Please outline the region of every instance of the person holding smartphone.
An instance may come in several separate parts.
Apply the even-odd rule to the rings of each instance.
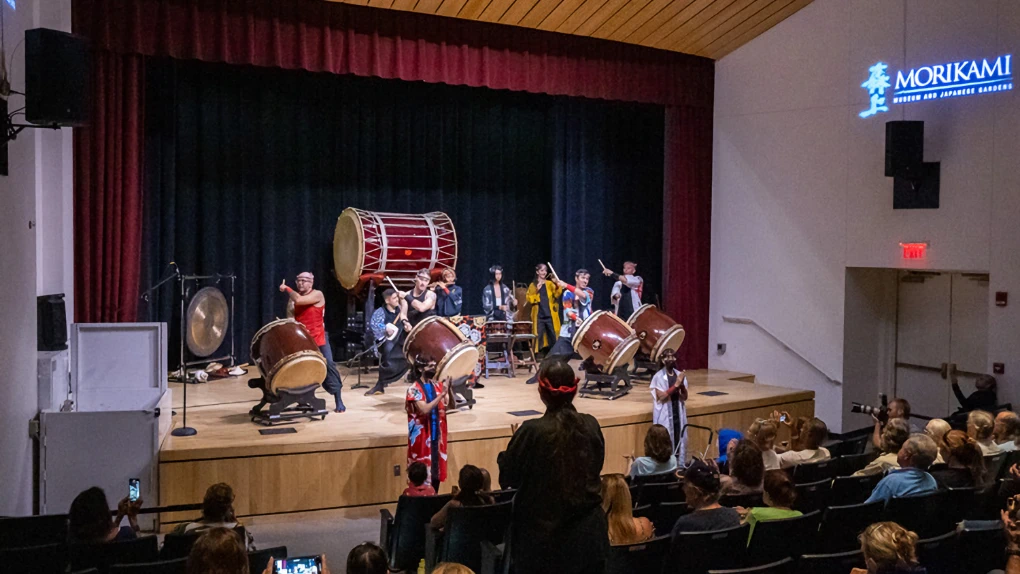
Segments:
[[[101,543],[135,539],[139,530],[137,515],[143,503],[140,497],[133,501],[128,496],[118,503],[116,519],[111,520],[110,508],[104,491],[98,487],[92,487],[80,493],[73,501],[68,514],[70,539],[75,543]],[[128,518],[129,526],[121,527],[120,525],[124,518]]]

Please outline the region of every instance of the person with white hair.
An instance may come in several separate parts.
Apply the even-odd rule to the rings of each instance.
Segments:
[[[914,434],[903,444],[898,454],[898,462],[901,468],[892,470],[877,484],[867,501],[868,503],[880,500],[931,493],[938,489],[937,482],[927,471],[935,459],[938,452],[937,446],[929,436],[922,434]]]
[[[636,274],[637,264],[631,261],[624,261],[623,266],[623,273],[617,274],[612,270],[604,269],[603,274],[608,277],[612,277],[616,279],[611,292],[611,298],[614,308],[614,313],[625,321],[642,305],[643,279]]]
[[[326,361],[326,378],[321,383],[323,387],[335,400],[335,412],[342,413],[347,411],[341,397],[342,379],[335,365],[324,324],[325,298],[322,292],[314,288],[314,275],[306,270],[296,277],[296,289],[287,286],[285,281],[281,282],[279,290],[289,295],[288,314],[304,326],[314,341]]]

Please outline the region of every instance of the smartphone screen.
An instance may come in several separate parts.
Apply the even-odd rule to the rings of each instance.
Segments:
[[[274,570],[274,574],[320,574],[322,570],[322,565],[321,556],[310,556],[306,557],[300,557],[275,560]]]
[[[784,424],[787,420],[787,416],[784,414],[780,416],[780,422],[784,422]]]
[[[129,479],[129,493],[128,497],[131,502],[137,501],[140,497],[140,480],[137,478]]]

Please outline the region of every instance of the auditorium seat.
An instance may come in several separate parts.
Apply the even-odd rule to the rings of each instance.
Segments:
[[[104,572],[112,564],[132,564],[158,561],[158,540],[156,536],[143,536],[136,539],[92,544],[71,544],[69,552],[72,570],[77,570],[94,567]]]
[[[962,528],[958,534],[958,548],[959,556],[966,557],[959,566],[959,574],[985,574],[991,570],[1003,567],[1003,553],[1005,546],[1005,537],[1001,521],[981,521],[977,523],[970,523],[965,521]]]
[[[1000,480],[1009,477],[1009,469],[1015,464],[1020,464],[1020,450],[1013,451],[1006,452],[1006,458],[1000,468],[996,478]]]
[[[849,476],[864,468],[875,459],[877,453],[872,452],[862,453],[847,454],[840,457],[836,476]]]
[[[796,574],[848,574],[854,568],[867,569],[862,551],[858,549],[847,552],[828,554],[802,555],[797,561],[795,570]]]
[[[662,571],[664,561],[668,555],[671,543],[671,538],[668,534],[646,542],[637,544],[611,547],[608,556],[606,574],[622,574],[645,573],[657,574]]]
[[[661,473],[629,477],[630,484],[635,485],[640,485],[652,483],[678,483],[680,480],[674,471],[670,471]]]
[[[154,562],[120,565],[112,565],[108,570],[108,574],[186,574],[187,566],[187,557],[183,557],[175,559]],[[260,572],[265,569],[265,564],[263,564]]]
[[[653,523],[656,535],[658,536],[670,534],[677,520],[692,511],[686,502],[666,502],[655,505],[646,505],[634,509],[633,513],[635,517],[644,517],[649,519]]]
[[[1009,452],[1001,452],[997,454],[991,454],[984,457],[985,467],[984,484],[991,484],[1000,478],[1003,472],[1010,472],[1006,465],[1006,460],[1009,456]]]
[[[682,483],[678,482],[672,482],[668,483],[650,483],[642,484],[640,488],[638,498],[634,503],[639,506],[659,504],[665,502],[685,502],[685,496],[683,490]]]
[[[868,499],[871,493],[882,477],[882,475],[870,475],[857,477],[851,476],[844,476],[838,477],[833,480],[828,504],[834,506],[842,506],[862,503]]]
[[[955,574],[959,571],[958,558],[958,534],[954,531],[935,537],[921,540],[915,545],[919,563],[927,569],[927,574]]]
[[[68,562],[67,545],[56,543],[42,545],[13,548],[0,548],[0,571],[11,572],[46,572],[61,573],[67,571]]]
[[[802,516],[756,523],[747,548],[748,564],[755,565],[772,563],[782,559],[816,551],[819,526],[821,519],[821,512],[816,510]]]
[[[668,559],[662,574],[706,574],[710,568],[729,569],[743,567],[745,558],[749,527],[747,523],[729,529],[705,532],[687,532],[678,534],[673,541]]]
[[[0,518],[0,548],[11,548],[35,546],[54,543],[66,544],[68,537],[68,519],[66,513],[57,515],[48,515]]]
[[[929,538],[941,535],[954,529],[959,517],[949,514],[947,502],[949,494],[946,490],[921,495],[892,498],[887,501],[883,519],[894,522],[915,533],[922,538]]]
[[[797,498],[794,507],[797,510],[806,513],[818,510],[823,510],[828,504],[832,481],[827,478],[817,482],[800,484],[796,485]]]
[[[708,574],[794,574],[794,560],[790,557],[785,559],[762,566],[725,570],[709,570]]]
[[[805,463],[797,465],[793,469],[792,478],[796,484],[808,483],[812,483],[827,479],[830,480],[836,476],[839,468],[839,459],[831,459],[817,462]]]
[[[202,533],[196,532],[191,533],[178,534],[168,533],[164,538],[163,544],[159,554],[160,560],[166,561],[188,556],[192,547]]]
[[[946,515],[954,518],[956,522],[963,520],[972,512],[978,503],[978,489],[974,487],[964,487],[960,488],[950,488],[947,490],[946,511]]]
[[[264,571],[271,558],[275,559],[288,558],[288,551],[286,546],[278,546],[249,552],[248,554],[249,568],[249,574],[258,574]]]
[[[504,489],[491,492],[492,497],[496,503],[507,502],[512,500],[516,494],[517,489]]]
[[[453,497],[449,494],[426,497],[417,497],[399,496],[395,515],[384,509],[380,510],[381,518],[379,543],[388,553],[391,570],[416,570],[421,559],[425,557],[426,528],[432,517]]]
[[[824,511],[819,530],[819,546],[822,551],[829,553],[846,552],[859,547],[858,536],[868,525],[881,520],[885,504],[882,500],[874,502],[842,506],[830,506]]]
[[[719,499],[719,504],[733,508],[740,506],[747,508],[753,508],[756,506],[765,506],[765,502],[762,498],[760,491],[753,494],[727,494]]]
[[[426,568],[429,572],[439,562],[451,562],[465,565],[477,572],[481,570],[482,565],[481,544],[486,541],[494,545],[502,543],[510,524],[512,502],[506,502],[491,505],[449,508],[445,529],[441,532],[429,527],[426,532]]]

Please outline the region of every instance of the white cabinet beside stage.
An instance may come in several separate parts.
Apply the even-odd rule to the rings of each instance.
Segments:
[[[73,324],[71,330],[71,386],[75,409],[68,412],[45,410],[40,413],[39,444],[39,492],[40,512],[44,514],[66,513],[75,496],[81,491],[92,486],[103,488],[112,507],[127,494],[129,478],[141,479],[141,495],[148,507],[158,505],[158,452],[161,443],[170,429],[172,409],[171,392],[167,387],[167,331],[165,323],[112,323],[108,324]],[[145,527],[156,515],[143,515],[139,520]]]

